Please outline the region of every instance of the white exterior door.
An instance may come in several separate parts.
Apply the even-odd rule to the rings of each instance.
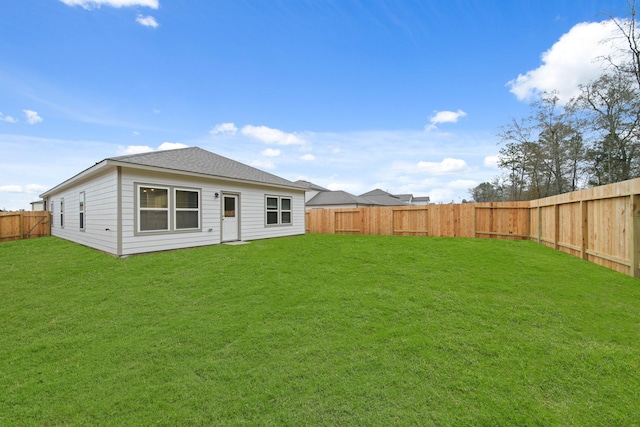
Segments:
[[[230,194],[223,194],[222,201],[222,241],[235,241],[239,240],[238,202],[239,198],[238,195]]]

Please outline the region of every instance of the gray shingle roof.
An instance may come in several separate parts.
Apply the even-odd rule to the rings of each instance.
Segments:
[[[294,182],[302,187],[303,187],[308,190],[323,191],[331,191],[327,189],[311,182],[303,180],[298,180]]]
[[[223,178],[228,178],[265,184],[298,188],[302,188],[300,185],[280,177],[197,147],[189,147],[180,149],[157,151],[109,158],[105,160],[135,165],[148,166],[182,172],[202,174]]]
[[[343,191],[326,191],[324,192],[320,192],[306,203],[307,206],[336,205],[354,204],[363,205],[371,205],[372,203],[362,198]]]
[[[379,189],[376,189],[360,195],[359,197],[369,201],[371,204],[379,206],[392,206],[407,205],[409,204],[401,200],[396,196],[394,196],[389,193]]]

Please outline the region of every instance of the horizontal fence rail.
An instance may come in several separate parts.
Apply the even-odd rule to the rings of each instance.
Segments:
[[[50,212],[42,211],[22,211],[18,212],[0,212],[0,242],[10,241],[31,238],[42,237],[51,235],[50,218]]]
[[[342,234],[359,234],[456,237],[530,240],[631,276],[640,278],[640,178],[632,180],[573,192],[538,200],[521,202],[451,204],[416,206],[389,206],[342,209],[309,209],[306,214],[307,233]]]

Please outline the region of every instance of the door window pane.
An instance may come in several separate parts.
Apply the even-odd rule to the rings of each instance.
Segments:
[[[224,197],[224,216],[227,218],[232,218],[236,216],[235,197]]]

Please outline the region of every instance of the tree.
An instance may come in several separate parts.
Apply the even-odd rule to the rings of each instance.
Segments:
[[[571,110],[561,106],[555,93],[543,93],[537,102],[532,103],[530,115],[520,120],[512,119],[499,135],[505,144],[500,150],[500,159],[498,165],[507,172],[508,192],[507,199],[512,200],[526,200],[550,196],[577,189],[580,182],[585,151],[581,135],[576,124]]]
[[[577,108],[582,109],[587,117],[593,141],[587,152],[589,179],[590,185],[600,185],[617,182],[640,176],[640,92],[635,87],[633,78],[629,74],[617,69],[615,72],[603,75],[592,83],[581,87],[581,94],[576,100],[574,104]]]
[[[483,202],[488,202],[503,201],[503,186],[499,182],[497,178],[492,182],[485,182],[480,184],[474,188],[469,190],[474,202],[480,203]]]
[[[621,19],[610,17],[617,27],[622,38],[624,38],[627,46],[628,60],[620,64],[615,63],[609,56],[608,61],[619,71],[632,77],[640,90],[640,34],[638,34],[637,22],[638,14],[636,0],[627,0],[627,4],[629,17]]]

